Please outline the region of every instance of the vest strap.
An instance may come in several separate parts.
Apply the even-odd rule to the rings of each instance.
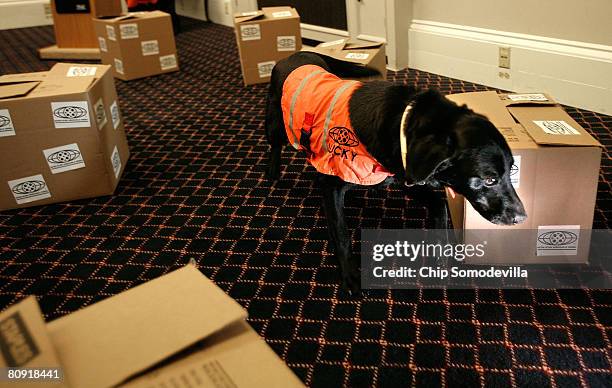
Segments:
[[[292,97],[289,113],[289,126],[293,138],[292,145],[295,149],[299,149],[299,143],[293,127],[293,120],[295,107],[299,95],[302,91],[310,79],[314,76],[323,72],[322,70],[318,70],[309,74],[303,78],[295,92]]]

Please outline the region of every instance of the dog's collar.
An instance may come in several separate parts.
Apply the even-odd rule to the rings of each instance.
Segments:
[[[406,106],[401,119],[400,128],[400,142],[402,162],[404,170],[405,172],[407,169],[407,157],[408,149],[406,133],[406,128],[409,115],[413,107],[412,102]]]

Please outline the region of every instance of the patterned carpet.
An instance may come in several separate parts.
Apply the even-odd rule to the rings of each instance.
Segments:
[[[307,385],[315,387],[407,386],[494,387],[612,387],[612,290],[451,290],[375,291],[360,299],[350,299],[339,287],[338,267],[329,252],[320,194],[313,182],[314,170],[305,166],[303,157],[288,149],[284,151],[282,179],[273,187],[261,176],[267,151],[262,129],[266,86],[243,87],[232,29],[220,26],[186,21],[177,39],[182,71],[127,83],[116,81],[132,154],[115,196],[0,213],[0,309],[30,294],[37,295],[48,321],[178,268],[194,257],[205,274],[249,310],[249,322]],[[356,190],[347,196],[347,214],[350,228],[422,228],[428,210],[403,197],[398,189],[375,192]],[[0,31],[0,74],[44,70],[54,63],[38,60],[35,49],[53,43],[52,28],[45,27]],[[568,112],[605,145],[594,227],[612,227],[612,117],[570,108]],[[389,74],[391,79],[424,87],[436,87],[446,93],[487,89],[482,86],[412,70]]]

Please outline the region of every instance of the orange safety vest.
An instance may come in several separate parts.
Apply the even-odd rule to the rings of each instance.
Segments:
[[[360,86],[360,82],[343,80],[315,65],[303,65],[291,72],[284,83],[281,103],[285,127],[288,138],[294,148],[306,151],[308,161],[320,173],[337,176],[346,182],[363,185],[374,185],[380,183],[393,174],[388,171],[372,157],[357,137],[349,119],[349,100],[356,88]]]

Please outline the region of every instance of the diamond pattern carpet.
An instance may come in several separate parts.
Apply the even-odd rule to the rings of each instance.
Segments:
[[[304,158],[288,148],[283,152],[283,175],[273,187],[262,176],[267,150],[263,133],[265,86],[243,87],[232,29],[185,19],[177,41],[182,70],[176,73],[116,84],[132,153],[121,183],[113,196],[0,213],[0,309],[35,293],[48,321],[167,273],[195,258],[202,271],[248,310],[250,323],[308,386],[319,387],[415,387],[612,387],[612,292],[608,290],[434,290],[374,291],[361,298],[351,299],[340,289],[337,265],[330,253],[319,191],[313,182],[314,170],[304,164]],[[347,215],[350,228],[422,228],[428,211],[392,188],[378,191],[355,190],[347,195]],[[52,27],[0,31],[0,74],[45,70],[54,63],[37,59],[36,49],[53,43]],[[594,228],[612,227],[612,117],[568,107],[569,113],[605,145]],[[413,70],[390,73],[390,80],[439,89],[445,93],[488,89],[482,86]]]

